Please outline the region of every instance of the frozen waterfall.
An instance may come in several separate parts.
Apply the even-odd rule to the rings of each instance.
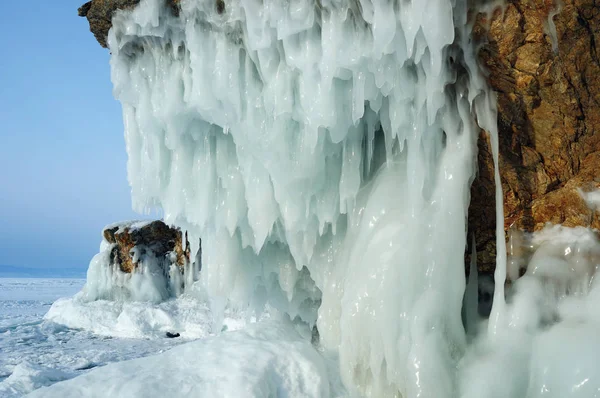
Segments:
[[[549,354],[540,348],[567,332],[560,330],[535,340],[536,323],[503,332],[516,317],[535,312],[535,308],[509,310],[504,303],[505,257],[498,257],[496,300],[486,336],[468,345],[461,314],[465,286],[464,257],[469,189],[476,172],[476,142],[480,127],[490,131],[497,164],[496,104],[475,61],[467,15],[467,0],[349,0],[231,1],[183,0],[177,18],[160,0],[144,0],[132,11],[116,13],[109,36],[114,94],[122,103],[134,209],[142,212],[159,206],[167,221],[190,231],[190,243],[203,239],[201,281],[217,303],[232,302],[260,312],[266,303],[294,319],[317,326],[323,351],[338,358],[341,378],[352,396],[417,398],[541,396],[549,373],[542,368]],[[499,222],[498,252],[504,253],[504,230]],[[502,192],[497,189],[498,219],[502,220]],[[538,286],[535,275],[523,282]],[[582,338],[591,339],[587,328]]]

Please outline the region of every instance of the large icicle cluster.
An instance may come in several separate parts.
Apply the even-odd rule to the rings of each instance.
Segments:
[[[180,15],[176,19],[160,0],[143,0],[134,11],[115,15],[109,37],[114,93],[123,105],[130,181],[135,209],[163,208],[166,222],[177,224],[203,238],[202,279],[211,294],[260,309],[266,302],[318,328],[323,347],[339,353],[342,376],[347,386],[366,396],[456,397],[455,369],[466,343],[460,314],[464,287],[463,257],[470,182],[474,175],[476,129],[474,109],[481,125],[495,132],[494,107],[473,59],[468,34],[466,0],[363,0],[279,1],[233,0],[222,3],[205,0],[182,0]]]

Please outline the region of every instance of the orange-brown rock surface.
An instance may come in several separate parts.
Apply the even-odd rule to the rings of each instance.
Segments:
[[[177,228],[171,227],[160,221],[136,223],[132,222],[116,224],[106,228],[103,232],[104,239],[109,243],[114,244],[111,254],[111,263],[119,265],[122,272],[131,273],[137,266],[133,253],[134,249],[143,252],[139,254],[150,254],[156,258],[162,259],[172,254],[175,256],[175,264],[179,266],[182,270],[185,265],[190,259],[189,246],[186,235],[185,249],[183,245],[182,232]]]
[[[498,122],[500,141],[500,170],[504,196],[505,230],[512,224],[527,231],[539,230],[548,222],[572,226],[584,225],[600,228],[600,217],[594,217],[577,192],[577,188],[590,189],[600,186],[600,62],[598,56],[600,35],[600,7],[595,0],[565,0],[559,8],[547,0],[513,0],[508,2],[503,13],[497,11],[489,22],[480,14],[475,29],[476,36],[486,41],[479,51],[479,59],[489,74],[488,82],[498,94]],[[482,133],[479,144],[479,175],[472,187],[472,200],[469,212],[469,227],[477,236],[477,248],[480,270],[487,272],[493,270],[495,255],[495,234],[493,166],[487,136]]]
[[[119,9],[130,9],[134,7],[138,4],[140,0],[92,0],[81,6],[78,10],[78,15],[87,18],[89,22],[91,31],[101,46],[107,48],[107,42],[106,42],[109,30],[112,25],[112,17],[114,12]]]
[[[115,11],[132,9],[138,4],[140,0],[92,0],[82,5],[78,10],[78,15],[87,18],[90,26],[90,30],[94,35],[97,40],[102,47],[107,47],[107,39],[108,33],[112,24],[112,18]],[[165,0],[165,3],[170,6],[176,16],[179,11],[179,4],[180,0]]]

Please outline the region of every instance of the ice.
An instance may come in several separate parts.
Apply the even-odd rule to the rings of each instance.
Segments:
[[[112,223],[105,226],[102,231],[109,230],[115,228],[117,228],[116,234],[124,232],[126,230],[132,231],[140,229],[150,224],[153,220],[129,220],[127,221],[121,221]]]
[[[0,318],[0,330],[22,324],[26,324],[36,320],[45,314],[52,303],[56,298],[71,296],[79,291],[84,284],[84,280],[78,279],[49,279],[27,278],[0,278],[0,310],[3,314]]]
[[[39,278],[18,278],[0,278],[0,300],[4,303],[11,301],[19,302],[24,304],[29,302],[49,305],[58,298],[63,297],[70,296],[78,292],[86,281],[82,279]],[[32,295],[32,290],[35,290],[35,295]]]
[[[454,396],[456,364],[466,347],[461,311],[465,283],[462,271],[470,180],[474,179],[477,127],[474,115],[495,134],[494,103],[471,53],[466,1],[433,0],[429,2],[319,2],[302,1],[285,5],[232,0],[220,13],[211,1],[183,1],[179,18],[173,17],[160,1],[147,0],[131,11],[115,15],[109,37],[114,94],[122,103],[134,208],[142,212],[159,206],[167,220],[189,231],[193,242],[203,238],[201,282],[211,296],[260,311],[266,303],[312,326],[316,322],[324,349],[340,354],[341,373],[346,385],[367,395]]]
[[[327,378],[327,364],[320,354],[294,330],[293,326],[280,323],[264,322],[240,331],[226,333],[216,337],[198,341],[175,348],[164,354],[113,364],[90,372],[78,378],[35,391],[28,397],[139,397],[162,396],[185,397],[308,397],[337,397],[340,392],[332,389]]]
[[[74,374],[69,373],[29,363],[25,361],[14,367],[11,375],[4,381],[0,385],[0,395],[4,397],[13,396],[18,397],[41,387],[50,385],[54,383],[74,377]]]
[[[596,397],[600,389],[600,368],[596,360],[600,347],[597,336],[600,331],[600,314],[597,303],[600,298],[600,287],[595,274],[600,264],[600,243],[597,232],[583,227],[569,228],[558,225],[548,225],[542,230],[533,234],[518,233],[518,245],[513,241],[526,267],[524,275],[516,278],[507,294],[506,311],[494,335],[480,335],[478,341],[468,351],[461,364],[461,398],[521,397]]]
[[[554,53],[558,55],[558,37],[555,23],[554,22],[554,17],[562,11],[564,4],[562,0],[553,0],[553,9],[548,13],[547,20],[544,24],[544,31],[549,35],[550,39]]]
[[[114,301],[103,300],[91,301],[85,300],[82,293],[70,298],[65,298],[56,301],[45,316],[45,320],[60,324],[72,329],[79,329],[89,331],[100,336],[127,338],[163,338],[167,332],[179,333],[183,339],[193,339],[205,337],[215,332],[213,328],[213,318],[207,302],[190,294],[184,294],[176,300],[172,299],[156,304],[148,302]],[[246,315],[229,309],[226,312],[223,326],[228,330],[236,330],[246,324]]]
[[[159,303],[128,301],[83,301],[81,291],[73,297],[60,297],[71,296],[83,287],[84,281],[71,279],[0,278],[0,397],[7,398],[21,397],[33,390],[84,374],[90,370],[111,363],[163,352],[183,343],[214,335],[222,330],[234,331],[242,328],[255,320],[247,314],[227,307],[223,315],[222,327],[215,331],[213,319],[208,302],[201,293],[192,288],[176,300],[172,299]],[[173,339],[166,338],[166,332],[179,333],[181,337]]]
[[[43,355],[36,344],[43,343],[45,339],[43,332],[39,329],[40,321],[54,300],[62,296],[72,295],[79,290],[85,281],[73,279],[3,278],[0,279],[0,397],[19,397],[35,388],[68,378],[73,377],[76,373],[68,371],[40,365],[43,361],[35,361],[36,347],[39,355]]]
[[[171,251],[164,256],[158,255],[151,246],[146,248],[143,244],[136,244],[128,254],[135,265],[130,273],[122,271],[119,262],[115,260],[115,252],[120,249],[116,243],[108,242],[103,235],[98,254],[94,256],[90,263],[87,273],[87,281],[80,299],[92,302],[98,300],[121,301],[134,301],[160,303],[170,298],[179,296],[198,279],[198,273],[201,266],[201,258],[196,257],[193,262],[185,260],[183,265],[177,264],[176,255]],[[151,221],[129,221],[111,224],[105,227],[104,231],[117,228],[114,234],[122,233],[127,230],[131,233],[148,225]],[[198,254],[202,253],[198,248]]]
[[[125,273],[120,270],[118,264],[111,262],[111,251],[112,247],[108,246],[93,258],[88,269],[86,286],[83,291],[83,298],[89,301],[102,300],[123,300],[146,301],[158,303],[170,297],[172,293],[169,289],[169,280],[160,266],[158,260],[154,258],[149,258],[139,263],[140,267],[135,269],[132,273]]]
[[[579,189],[579,193],[586,203],[589,208],[593,211],[599,211],[600,209],[600,189],[596,189],[586,192],[581,189]]]
[[[159,259],[154,256],[152,251],[137,246],[133,249],[146,253],[138,258],[134,255],[135,269],[130,274],[120,270],[119,265],[112,261],[112,251],[114,246],[103,238],[100,247],[100,251],[91,261],[88,269],[86,282],[81,291],[71,297],[57,299],[45,315],[44,320],[73,329],[84,330],[100,336],[135,339],[164,337],[167,332],[178,333],[186,340],[201,338],[220,332],[223,328],[227,330],[235,330],[265,314],[261,312],[255,316],[225,304],[219,309],[216,322],[212,312],[218,299],[211,301],[202,285],[194,283],[200,262],[197,258],[194,264],[186,264],[187,272],[183,274],[174,263],[168,268],[163,264],[170,259]],[[145,225],[134,222],[113,224],[122,228],[134,228]],[[182,283],[184,278],[188,278],[185,287]]]
[[[111,265],[107,247],[91,262],[85,290],[73,299],[57,301],[46,318],[100,334],[153,338],[171,328],[202,339],[158,356],[109,366],[33,394],[63,396],[130,395],[275,396],[317,396],[344,395],[374,397],[430,398],[545,397],[590,396],[598,391],[600,370],[593,360],[598,352],[598,281],[594,276],[600,260],[596,231],[552,225],[533,235],[512,231],[506,252],[495,99],[477,63],[469,16],[478,11],[492,13],[498,1],[439,0],[390,2],[386,0],[265,2],[250,0],[232,0],[219,7],[213,1],[183,0],[178,18],[159,0],[143,0],[132,10],[115,13],[108,39],[114,94],[122,102],[133,208],[141,212],[159,208],[167,222],[188,230],[193,247],[202,239],[200,280],[182,289],[176,273],[158,269],[156,261],[143,262],[142,271],[126,275]],[[463,271],[470,186],[476,174],[476,142],[481,128],[490,134],[495,173],[497,260],[493,281],[472,271],[468,288]],[[229,309],[259,317],[268,309],[279,318],[210,338],[226,326]],[[584,194],[588,203],[595,204],[595,194]]]
[[[112,362],[139,357],[165,350],[190,339],[182,336],[182,339],[166,339],[163,334],[160,339],[149,339],[150,333],[143,339],[123,339],[116,336],[102,337],[82,329],[70,329],[65,326],[43,318],[56,298],[73,295],[82,288],[84,281],[75,279],[0,278],[0,396],[4,398],[19,398],[34,389],[85,373],[90,369]],[[244,318],[232,319],[231,329],[242,327]],[[97,318],[102,318],[99,313],[102,309],[99,305],[93,315]]]

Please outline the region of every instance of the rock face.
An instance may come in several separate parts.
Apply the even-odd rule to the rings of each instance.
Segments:
[[[116,224],[108,227],[103,231],[103,237],[109,243],[114,244],[111,254],[111,263],[118,264],[121,271],[127,273],[133,272],[137,265],[137,259],[145,255],[150,254],[158,259],[163,259],[168,256],[172,256],[176,265],[183,271],[184,267],[190,260],[189,244],[186,237],[185,248],[183,244],[182,234],[179,229],[168,226],[161,221],[151,222],[129,222]]]
[[[101,46],[106,48],[107,44],[106,40],[108,35],[109,30],[112,25],[112,17],[115,11],[132,9],[138,4],[140,0],[92,0],[81,6],[78,10],[78,15],[87,18],[89,22],[91,31]],[[171,7],[176,16],[178,13],[180,0],[165,0],[166,4]]]
[[[600,8],[594,0],[565,0],[560,8],[548,0],[509,0],[504,12],[496,12],[489,22],[484,15],[479,15],[475,30],[476,35],[487,43],[482,46],[478,54],[482,64],[489,72],[489,84],[498,94],[498,123],[500,139],[500,170],[504,196],[505,230],[511,225],[526,231],[538,231],[548,222],[570,226],[585,226],[600,227],[600,218],[594,216],[577,192],[577,188],[588,190],[600,186],[600,78],[599,41],[600,25]],[[493,166],[489,143],[484,133],[479,142],[479,175],[472,187],[472,199],[469,211],[469,229],[477,235],[477,248],[480,271],[493,272],[495,257],[495,234]]]
[[[505,230],[511,225],[529,232],[541,229],[548,222],[572,226],[589,226],[600,229],[600,217],[594,217],[577,192],[577,188],[588,190],[600,186],[600,91],[600,60],[599,55],[600,9],[595,0],[555,0],[530,0],[507,0],[505,9],[490,16],[477,15],[474,30],[475,38],[483,43],[478,54],[480,61],[489,74],[489,84],[498,94],[498,121],[500,140],[500,170],[504,196]],[[493,165],[489,142],[483,131],[479,141],[479,174],[472,187],[469,214],[469,233],[476,233],[478,266],[481,272],[491,273],[495,266],[495,210]],[[92,31],[102,46],[106,47],[106,39],[114,10],[133,8],[140,0],[93,0],[79,8],[79,15],[88,17]],[[177,16],[180,0],[164,0]],[[216,7],[224,10],[225,2],[217,0]]]
[[[119,9],[131,9],[137,5],[140,0],[94,0],[86,3],[78,9],[78,15],[87,18],[89,22],[91,31],[102,47],[107,47],[106,41],[110,27],[112,26],[112,17],[114,12]]]

